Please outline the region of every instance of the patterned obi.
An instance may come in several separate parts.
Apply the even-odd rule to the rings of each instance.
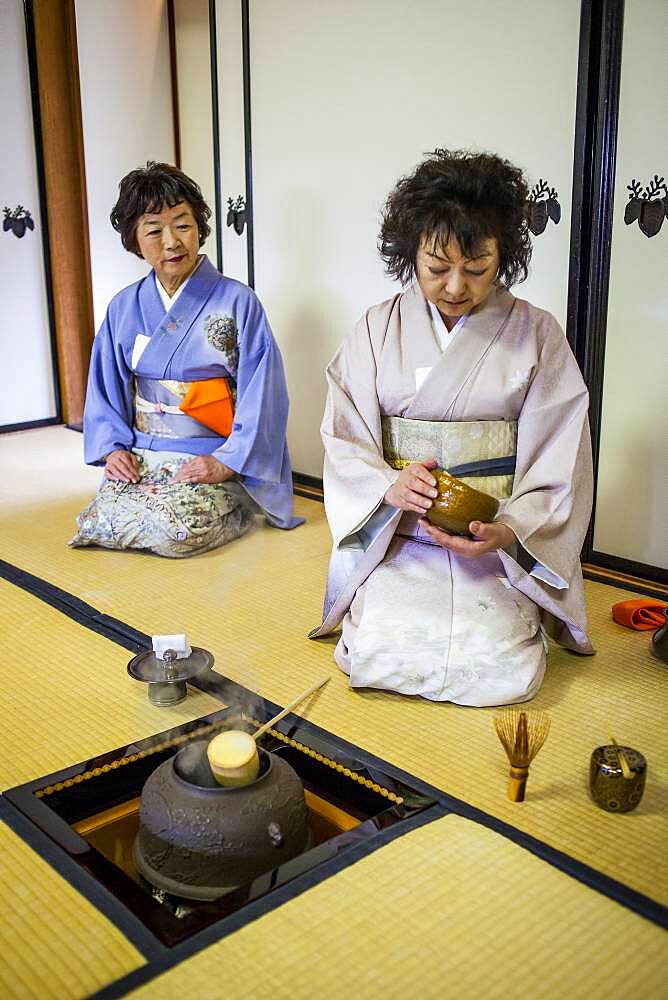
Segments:
[[[136,428],[145,434],[164,438],[220,437],[225,435],[186,413],[180,408],[194,383],[171,380],[150,379],[142,376],[135,376],[135,391],[134,400]]]
[[[517,421],[493,420],[450,422],[417,420],[393,416],[382,418],[383,453],[385,460],[392,468],[401,469],[412,462],[435,458],[439,466],[474,488],[500,499],[511,496],[514,475],[517,437]]]

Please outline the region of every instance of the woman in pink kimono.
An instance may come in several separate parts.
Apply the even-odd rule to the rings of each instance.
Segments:
[[[322,625],[310,635],[320,637],[343,625],[334,656],[353,686],[383,688],[427,698],[481,706],[526,701],[536,694],[546,669],[546,635],[575,652],[590,653],[579,554],[591,511],[592,483],[587,390],[562,330],[550,314],[511,294],[508,288],[527,277],[531,246],[523,211],[529,193],[521,171],[496,156],[437,150],[389,194],[378,244],[390,274],[400,279],[406,290],[368,310],[327,367],[329,392],[323,424],[325,505],[334,540]],[[433,470],[442,467],[502,501],[494,523],[470,522],[470,538],[451,535],[430,524],[429,514],[436,492]]]

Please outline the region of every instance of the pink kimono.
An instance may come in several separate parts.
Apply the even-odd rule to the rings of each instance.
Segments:
[[[327,368],[329,391],[322,432],[326,452],[324,477],[326,510],[334,539],[322,624],[311,637],[326,635],[343,622],[343,632],[334,656],[353,684],[471,705],[493,705],[527,700],[538,690],[545,670],[546,635],[578,653],[590,653],[579,555],[592,508],[592,477],[587,390],[561,328],[551,315],[498,288],[470,316],[444,353],[435,334],[427,302],[417,284],[367,312]],[[385,504],[384,495],[399,474],[388,462],[389,440],[405,460],[437,459],[447,469],[472,459],[495,459],[515,450],[515,474],[468,482],[502,499],[497,518],[512,528],[519,541],[512,553],[501,550],[473,559],[462,558],[432,543],[416,524],[416,517]]]

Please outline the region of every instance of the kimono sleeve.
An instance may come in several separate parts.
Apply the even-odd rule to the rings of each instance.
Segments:
[[[538,365],[518,419],[517,462],[512,495],[497,517],[513,529],[523,549],[518,559],[532,575],[558,589],[566,589],[579,567],[579,558],[591,511],[593,491],[591,448],[588,420],[588,393],[576,362],[564,335],[556,321],[552,321],[541,352]]]
[[[120,449],[131,450],[134,440],[133,421],[132,382],[133,373],[127,365],[121,349],[114,336],[110,309],[94,341],[89,372],[84,414],[84,457],[87,464],[102,465],[106,456],[112,451]]]
[[[376,386],[377,370],[366,315],[359,322],[352,336],[343,343],[326,369],[328,393],[321,433],[325,449],[324,477],[325,507],[336,545],[348,543],[383,506],[384,495],[400,474],[384,461],[382,447],[381,417]],[[381,518],[382,522],[396,514],[396,509],[387,507]]]
[[[214,457],[242,476],[265,483],[280,484],[285,477],[286,449],[286,431],[288,411],[288,397],[282,358],[259,300],[252,293],[237,312],[239,358],[236,380],[237,394],[232,432],[223,445],[214,452]]]

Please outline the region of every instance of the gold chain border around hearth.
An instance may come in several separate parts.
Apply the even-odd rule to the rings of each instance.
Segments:
[[[103,765],[35,791],[35,798],[41,798],[59,792],[133,762],[207,734],[225,728],[225,723],[217,723],[200,727],[190,732],[159,743],[154,746]],[[277,730],[269,729],[268,734],[289,746],[311,757],[317,762],[329,767],[396,804],[403,804],[403,798],[375,782],[358,774],[345,766],[317,752],[308,746],[286,736]],[[262,723],[254,719],[247,719],[259,728]]]

